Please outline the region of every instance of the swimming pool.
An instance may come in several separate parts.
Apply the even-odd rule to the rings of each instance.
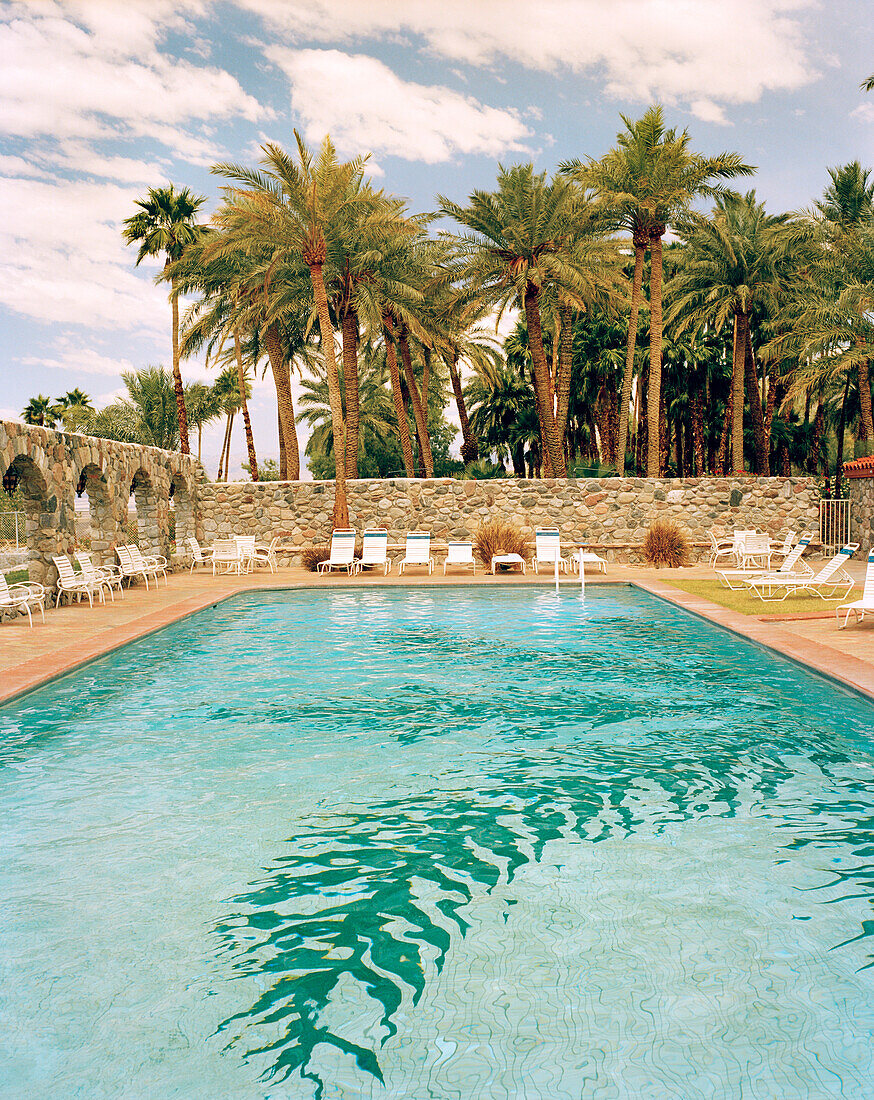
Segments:
[[[874,766],[871,704],[637,589],[610,586],[579,597],[531,589],[345,589],[249,594],[178,623],[0,710],[0,1096],[109,1097],[674,1098],[871,1097],[874,1078],[874,923]]]

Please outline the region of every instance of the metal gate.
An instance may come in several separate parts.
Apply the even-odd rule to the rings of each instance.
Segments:
[[[850,541],[851,511],[851,501],[844,499],[825,499],[820,501],[820,541],[827,550],[834,552]]]
[[[24,511],[10,511],[8,512],[0,512],[0,545],[8,545],[18,549],[22,546],[25,540],[26,518]]]

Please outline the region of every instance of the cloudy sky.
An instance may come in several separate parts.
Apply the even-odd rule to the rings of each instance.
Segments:
[[[871,0],[490,0],[32,0],[0,2],[0,319],[4,343],[0,369],[0,416],[15,416],[37,391],[53,397],[77,385],[103,405],[121,390],[120,371],[170,360],[167,291],[153,284],[156,266],[134,266],[134,251],[122,243],[119,225],[148,186],[187,185],[215,200],[218,186],[208,167],[217,160],[256,161],[265,139],[290,146],[295,126],[314,144],[329,131],[342,155],[368,152],[380,184],[408,198],[413,210],[431,210],[437,191],[462,201],[472,189],[493,184],[496,164],[528,159],[549,170],[570,156],[598,156],[612,144],[623,114],[638,115],[654,100],[665,103],[670,123],[689,128],[699,152],[737,150],[759,168],[754,185],[773,211],[806,207],[825,187],[827,167],[857,159],[874,165],[874,96],[860,92],[859,83],[874,70]],[[275,407],[268,381],[257,385],[252,410],[259,454],[276,455]],[[218,429],[208,430],[204,456],[213,473],[221,440]],[[200,363],[182,365],[187,379],[209,377]],[[237,437],[231,475],[245,455]]]

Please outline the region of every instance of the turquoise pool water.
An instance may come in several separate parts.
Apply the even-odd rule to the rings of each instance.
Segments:
[[[679,1098],[870,1098],[874,1093],[874,770],[872,705],[637,590],[618,587],[579,597],[540,590],[336,590],[244,596],[180,623],[0,711],[0,1095],[5,1097],[246,1098]]]

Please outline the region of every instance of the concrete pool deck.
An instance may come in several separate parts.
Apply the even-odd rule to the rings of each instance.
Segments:
[[[32,631],[25,617],[0,624],[0,702],[10,700],[119,647],[240,592],[277,588],[334,588],[339,586],[440,587],[475,584],[486,586],[553,585],[552,575],[509,573],[496,576],[459,570],[444,578],[440,564],[431,577],[418,571],[403,576],[366,573],[351,579],[340,573],[321,577],[299,568],[280,567],[274,575],[265,570],[244,576],[215,576],[203,570],[171,574],[168,583],[147,591],[141,583],[125,591],[124,598],[89,608],[87,601],[48,610],[44,626],[37,613]],[[586,573],[587,587],[608,583],[631,583],[808,667],[874,699],[874,619],[839,632],[833,612],[826,618],[786,618],[773,621],[773,606],[763,607],[763,617],[740,614],[671,586],[670,581],[713,579],[713,572],[702,565],[675,570],[611,564],[608,574]],[[850,571],[859,582],[864,575],[864,563],[851,563]],[[570,590],[579,586],[579,579],[563,577],[562,584]]]

